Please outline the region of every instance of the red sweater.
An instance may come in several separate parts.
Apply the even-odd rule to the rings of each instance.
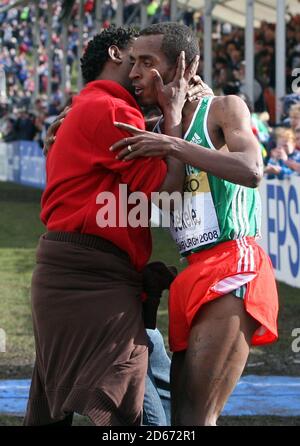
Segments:
[[[94,81],[89,83],[73,101],[72,108],[57,132],[56,140],[47,157],[47,185],[42,198],[42,207],[41,218],[48,230],[85,233],[98,235],[109,240],[128,253],[133,263],[138,270],[142,269],[150,257],[152,247],[150,227],[120,227],[118,222],[119,206],[119,184],[128,184],[128,192],[139,191],[146,193],[149,198],[151,193],[159,189],[167,173],[166,162],[157,158],[143,158],[127,162],[116,160],[116,153],[109,152],[109,147],[118,140],[131,135],[113,126],[113,121],[124,122],[144,130],[144,119],[135,100],[123,87],[112,81]],[[108,227],[102,228],[97,225],[96,216],[102,205],[96,203],[96,198],[100,192],[111,191],[116,199],[117,217],[116,221],[117,227]],[[134,205],[128,205],[128,211]],[[122,198],[120,205],[124,205]]]

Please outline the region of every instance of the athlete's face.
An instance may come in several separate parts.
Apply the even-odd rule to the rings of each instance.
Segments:
[[[156,69],[160,74],[164,82],[167,83],[171,81],[175,75],[176,67],[171,67],[161,49],[163,35],[151,35],[149,36],[141,36],[136,39],[133,44],[130,56],[132,67],[131,71],[129,75],[131,81],[134,88],[134,93],[136,97],[141,105],[157,105],[157,97],[154,82],[153,73],[151,70]]]

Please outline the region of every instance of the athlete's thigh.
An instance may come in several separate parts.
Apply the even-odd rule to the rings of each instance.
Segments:
[[[190,333],[188,347],[185,357],[184,370],[185,398],[190,401],[203,407],[210,400],[213,404],[222,405],[233,389],[243,370],[248,356],[252,336],[258,324],[245,310],[243,300],[229,294],[217,299],[203,306],[195,318]]]

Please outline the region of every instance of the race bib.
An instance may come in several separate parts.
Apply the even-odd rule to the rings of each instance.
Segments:
[[[186,176],[184,200],[181,209],[174,210],[171,214],[171,223],[170,228],[171,234],[181,254],[193,250],[210,243],[216,242],[220,235],[220,231],[218,221],[207,175],[205,172],[199,172],[197,173],[191,173]]]

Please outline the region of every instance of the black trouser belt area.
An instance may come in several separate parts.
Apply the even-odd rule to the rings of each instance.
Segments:
[[[73,232],[62,232],[50,231],[45,234],[45,239],[54,241],[65,242],[71,243],[83,246],[88,248],[92,248],[116,255],[116,256],[126,258],[124,259],[129,260],[129,255],[124,251],[119,248],[114,244],[110,241],[98,236],[90,234],[79,233]]]

